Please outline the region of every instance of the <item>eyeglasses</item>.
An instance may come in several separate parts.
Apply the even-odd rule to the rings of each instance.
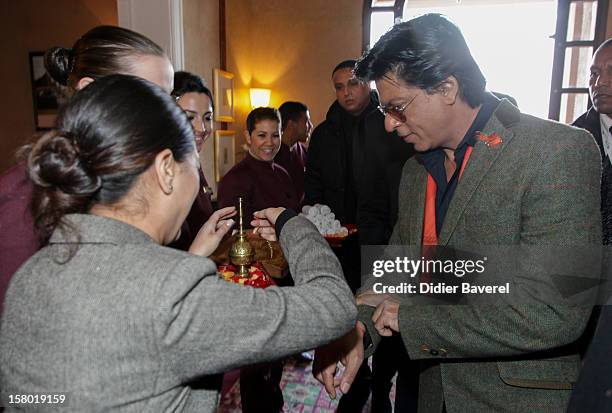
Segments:
[[[405,104],[401,106],[391,106],[387,105],[383,106],[378,106],[379,111],[385,116],[389,115],[394,119],[400,122],[406,122],[406,118],[404,112],[411,103],[415,100],[418,95],[418,93],[412,97],[412,99]]]

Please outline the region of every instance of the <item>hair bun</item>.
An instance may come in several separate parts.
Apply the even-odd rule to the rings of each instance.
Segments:
[[[44,61],[44,65],[46,70],[53,79],[60,84],[66,86],[72,69],[73,60],[72,51],[73,50],[59,47],[56,47],[49,49],[45,52]]]
[[[46,188],[59,190],[69,195],[92,196],[101,188],[101,178],[93,174],[83,161],[76,145],[67,135],[57,131],[53,131],[42,137],[33,147],[28,158],[28,166],[30,177],[36,185]]]

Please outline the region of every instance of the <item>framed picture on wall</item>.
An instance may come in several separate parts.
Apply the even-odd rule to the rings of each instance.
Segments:
[[[217,130],[215,133],[215,178],[218,183],[224,175],[234,166],[235,160],[235,131]]]
[[[222,122],[234,122],[234,74],[220,69],[214,69],[214,88],[215,110],[215,121]]]
[[[44,67],[44,52],[29,52],[29,59],[31,86],[33,99],[33,111],[36,130],[46,130],[50,129],[54,126],[60,105],[63,104],[64,99],[61,88],[47,73]]]

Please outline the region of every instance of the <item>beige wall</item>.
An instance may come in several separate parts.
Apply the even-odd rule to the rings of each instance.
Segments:
[[[226,0],[226,70],[235,74],[234,80],[235,104],[234,122],[227,125],[227,129],[237,131],[235,146],[238,160],[244,157],[240,147],[244,142],[242,132],[245,128],[245,120],[250,108],[248,89],[251,85],[253,69],[252,65],[254,41],[253,41],[252,24],[254,17],[251,0]]]
[[[277,107],[286,100],[302,101],[309,106],[313,122],[315,126],[323,120],[329,106],[335,98],[331,84],[330,73],[335,65],[345,59],[358,57],[361,53],[362,8],[361,1],[349,0],[265,0],[226,0],[227,68],[236,75],[236,122],[229,125],[228,129],[244,130],[246,116],[250,110],[248,87],[264,87],[272,89],[271,105]],[[240,143],[245,142],[240,134]]]
[[[219,0],[183,0],[183,25],[184,47],[184,70],[203,76],[212,92],[213,89],[213,70],[220,67],[219,24]],[[214,178],[214,137],[210,137],[204,144],[200,156],[203,172],[216,195],[216,185]],[[215,124],[215,129],[219,129],[220,124]]]
[[[0,101],[0,123],[2,127],[0,134],[0,172],[14,164],[14,151],[33,135],[34,131],[33,107],[28,58],[29,51],[42,51],[53,46],[72,46],[79,36],[91,28],[101,24],[117,24],[117,8],[115,0],[28,0],[10,1],[0,1],[0,14],[2,21],[0,28],[0,49],[3,55],[0,67],[0,78],[4,80],[3,97]]]
[[[205,78],[209,85],[212,85],[213,79],[213,69],[219,67],[220,63],[219,40],[219,0],[183,0],[184,58],[185,70],[196,73]]]

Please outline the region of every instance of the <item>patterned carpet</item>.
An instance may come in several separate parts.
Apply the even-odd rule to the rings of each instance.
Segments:
[[[284,405],[284,412],[289,413],[328,413],[335,412],[337,405],[337,400],[331,400],[321,385],[316,381],[312,375],[312,363],[305,364],[301,363],[297,364],[295,360],[291,358],[286,361],[281,382],[285,404]],[[221,397],[220,406],[218,413],[241,413],[239,382],[236,372],[226,376],[226,388]],[[369,400],[362,412],[369,413],[370,411]],[[227,383],[228,377],[232,383]]]

